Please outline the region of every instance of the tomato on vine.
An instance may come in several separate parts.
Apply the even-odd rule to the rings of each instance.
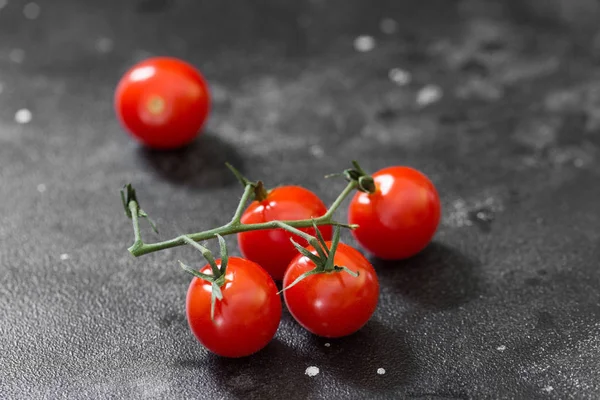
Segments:
[[[335,338],[346,336],[358,331],[369,321],[377,307],[379,294],[379,281],[373,266],[358,250],[344,243],[337,243],[339,236],[332,241],[326,241],[322,251],[326,248],[330,252],[324,255],[312,245],[308,247],[294,258],[290,263],[283,281],[285,302],[292,316],[299,324],[312,333],[322,337]]]
[[[153,57],[136,64],[123,75],[117,86],[114,97],[115,112],[121,124],[134,138],[150,148],[163,149],[171,149],[183,147],[193,141],[200,133],[210,111],[210,95],[208,85],[201,73],[190,64],[180,59],[169,57]]]
[[[219,237],[222,244],[222,258],[215,260],[210,256],[206,259],[210,262],[197,272],[181,262],[182,267],[194,276],[189,286],[186,301],[186,315],[190,329],[201,344],[211,352],[224,357],[237,358],[251,355],[261,350],[272,340],[279,326],[282,312],[282,303],[275,283],[266,271],[254,262],[238,257],[228,257],[224,251],[224,241]],[[189,243],[201,249],[206,255],[206,249],[188,239]]]
[[[303,187],[291,185],[277,187],[271,190],[265,190],[260,183],[255,190],[255,200],[250,203],[243,213],[240,220],[241,224],[258,224],[272,221],[301,220],[308,220],[323,216],[327,211],[327,207],[315,193]],[[298,253],[291,241],[293,234],[281,228],[267,229],[242,232],[237,234],[238,243],[241,254],[246,258],[260,264],[276,280],[282,280],[289,263]],[[332,225],[322,225],[318,227],[320,233],[326,240],[330,240],[332,236]],[[313,226],[299,229],[311,235],[315,235],[316,230]],[[303,246],[309,244],[302,239],[298,239]]]
[[[351,231],[354,238],[368,252],[381,259],[403,259],[411,257],[422,251],[431,241],[437,230],[441,217],[441,207],[439,195],[435,187],[428,177],[421,172],[413,168],[402,166],[393,166],[382,169],[371,175],[373,186],[370,190],[364,190],[356,192],[349,205],[349,213],[348,220],[350,224],[358,224],[357,228]]]

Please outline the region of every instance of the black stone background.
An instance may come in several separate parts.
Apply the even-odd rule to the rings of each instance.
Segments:
[[[42,13],[33,21],[23,16],[24,1],[12,0],[0,11],[0,371],[0,398],[7,399],[293,399],[355,399],[378,398],[443,399],[592,399],[600,397],[599,217],[600,75],[588,41],[551,26],[514,23],[496,3],[476,1],[290,0],[234,0],[128,1],[60,0],[39,3]],[[226,360],[207,354],[190,333],[183,313],[188,277],[176,264],[177,259],[200,263],[197,252],[182,247],[133,259],[126,250],[132,239],[131,227],[121,208],[118,190],[126,181],[135,184],[143,207],[158,221],[162,237],[210,228],[228,220],[242,192],[222,163],[230,160],[251,178],[262,178],[270,185],[296,182],[314,190],[330,202],[345,183],[323,179],[323,175],[345,169],[355,157],[370,171],[392,164],[407,164],[425,171],[439,188],[445,214],[434,244],[414,259],[393,263],[374,261],[381,280],[381,303],[371,322],[359,334],[340,340],[320,340],[300,329],[286,312],[275,340],[260,354],[244,360]],[[203,136],[185,151],[162,153],[141,149],[119,127],[112,110],[112,94],[118,78],[133,63],[151,55],[169,55],[185,58],[200,68],[210,81],[215,104]],[[415,102],[419,90],[433,84],[444,92],[440,101],[422,107]],[[377,44],[371,52],[357,52],[352,45],[358,35],[372,35]],[[412,83],[401,87],[387,77],[393,67],[412,72]],[[398,20],[398,31],[387,35],[379,29],[382,18]],[[20,108],[30,109],[34,118],[27,124],[16,124],[14,116]],[[321,369],[315,378],[304,374],[310,365]],[[158,239],[145,228],[146,240]],[[228,240],[235,255],[235,240]]]

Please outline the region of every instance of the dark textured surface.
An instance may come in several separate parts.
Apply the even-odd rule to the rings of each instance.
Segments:
[[[496,399],[596,399],[600,394],[600,229],[600,161],[600,76],[592,58],[568,37],[507,23],[502,10],[480,2],[421,1],[416,5],[392,1],[158,1],[105,2],[74,0],[42,2],[39,18],[30,21],[23,16],[24,1],[9,0],[0,15],[0,399],[202,398],[207,399],[333,398]],[[323,180],[322,175],[346,168],[353,157],[371,171],[392,164],[408,164],[424,170],[436,182],[443,200],[444,218],[434,242],[422,255],[402,263],[375,263],[382,282],[381,303],[371,323],[354,336],[336,341],[319,340],[301,330],[286,312],[275,341],[259,354],[246,360],[223,360],[206,353],[189,333],[184,316],[184,301],[189,277],[176,266],[177,258],[192,262],[198,255],[185,247],[133,259],[126,251],[133,235],[118,200],[118,188],[129,180],[136,186],[144,208],[156,218],[165,239],[179,231],[196,231],[227,221],[241,192],[222,164],[229,159],[251,177],[264,179],[270,185],[293,182],[309,186],[330,202],[345,184]],[[180,55],[201,68],[210,80],[216,103],[204,136],[186,151],[164,154],[142,150],[122,132],[112,113],[112,92],[121,73],[136,60],[152,54]],[[423,108],[414,102],[425,85],[436,85],[444,92],[440,100]],[[402,87],[388,80],[388,70],[398,67],[412,72],[412,83]],[[355,52],[352,41],[360,34],[373,35],[377,44],[371,52]],[[19,126],[13,117],[20,108],[32,110],[32,122]],[[381,33],[380,20],[394,17],[400,25],[394,33]],[[315,378],[304,374],[310,365],[321,369]]]

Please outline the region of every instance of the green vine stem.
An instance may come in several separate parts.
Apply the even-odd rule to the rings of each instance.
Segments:
[[[249,231],[280,228],[285,229],[281,224],[291,228],[304,228],[308,227],[326,225],[356,229],[356,225],[343,224],[334,220],[333,215],[347,197],[357,189],[360,189],[359,180],[349,179],[348,184],[331,205],[325,214],[317,218],[301,220],[281,221],[271,221],[263,223],[249,224],[243,224],[240,220],[247,202],[255,195],[257,184],[246,180],[244,191],[231,221],[223,226],[200,232],[182,235],[165,241],[150,243],[145,243],[140,235],[139,216],[147,219],[154,228],[154,224],[140,207],[133,188],[130,183],[121,190],[121,195],[127,216],[132,220],[134,235],[134,243],[128,249],[133,256],[137,257],[158,251],[188,244],[187,239],[197,242],[223,236]]]

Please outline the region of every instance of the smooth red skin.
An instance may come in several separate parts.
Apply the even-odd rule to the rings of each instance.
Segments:
[[[224,299],[216,301],[214,321],[211,320],[211,284],[197,277],[193,278],[187,291],[186,308],[188,323],[194,335],[208,350],[220,356],[234,358],[249,356],[264,348],[273,338],[278,328],[282,312],[282,303],[275,283],[269,275],[256,263],[236,257],[230,257],[227,268],[225,284],[221,288]],[[212,275],[210,266],[206,265],[200,271],[205,274]],[[220,259],[215,261],[220,267]]]
[[[369,321],[377,306],[379,294],[379,282],[375,270],[367,259],[356,249],[343,243],[339,243],[334,259],[334,263],[339,266],[344,266],[360,274],[356,278],[343,271],[337,272],[316,274],[307,277],[294,286],[284,291],[284,298],[289,311],[298,323],[313,334],[324,337],[333,338],[347,336],[359,330]],[[300,254],[292,260],[283,280],[283,287],[287,287],[305,272],[314,269],[314,263],[304,256]],[[316,251],[311,247],[307,247],[315,255]],[[329,248],[332,242],[327,242]]]
[[[255,201],[251,203],[242,215],[241,222],[246,224],[261,223],[277,220],[292,220],[316,218],[324,215],[327,211],[327,207],[316,194],[304,188],[297,186],[281,186],[270,191],[266,200],[259,202]],[[298,243],[304,246],[309,245],[305,240],[287,231],[279,229],[274,229],[243,232],[237,235],[239,248],[244,257],[257,263],[270,273],[274,280],[282,280],[289,262],[299,253],[290,240],[292,238]],[[332,225],[323,225],[318,227],[325,240],[332,240]],[[300,230],[308,233],[314,236],[316,232],[314,228],[301,228]]]
[[[140,62],[127,71],[118,83],[114,97],[115,111],[122,126],[138,141],[149,147],[157,149],[174,149],[188,145],[199,135],[210,111],[210,94],[208,85],[199,71],[191,65],[179,59],[168,57],[154,57]],[[154,96],[160,96],[165,102],[163,113],[153,114],[148,110],[147,103]]]
[[[368,252],[381,259],[391,260],[406,259],[419,253],[429,244],[436,232],[441,218],[441,207],[438,193],[432,182],[422,173],[410,167],[392,166],[381,170],[372,175],[374,179],[377,190],[372,194],[357,191],[349,205],[349,223],[360,225],[351,232],[357,242]]]

